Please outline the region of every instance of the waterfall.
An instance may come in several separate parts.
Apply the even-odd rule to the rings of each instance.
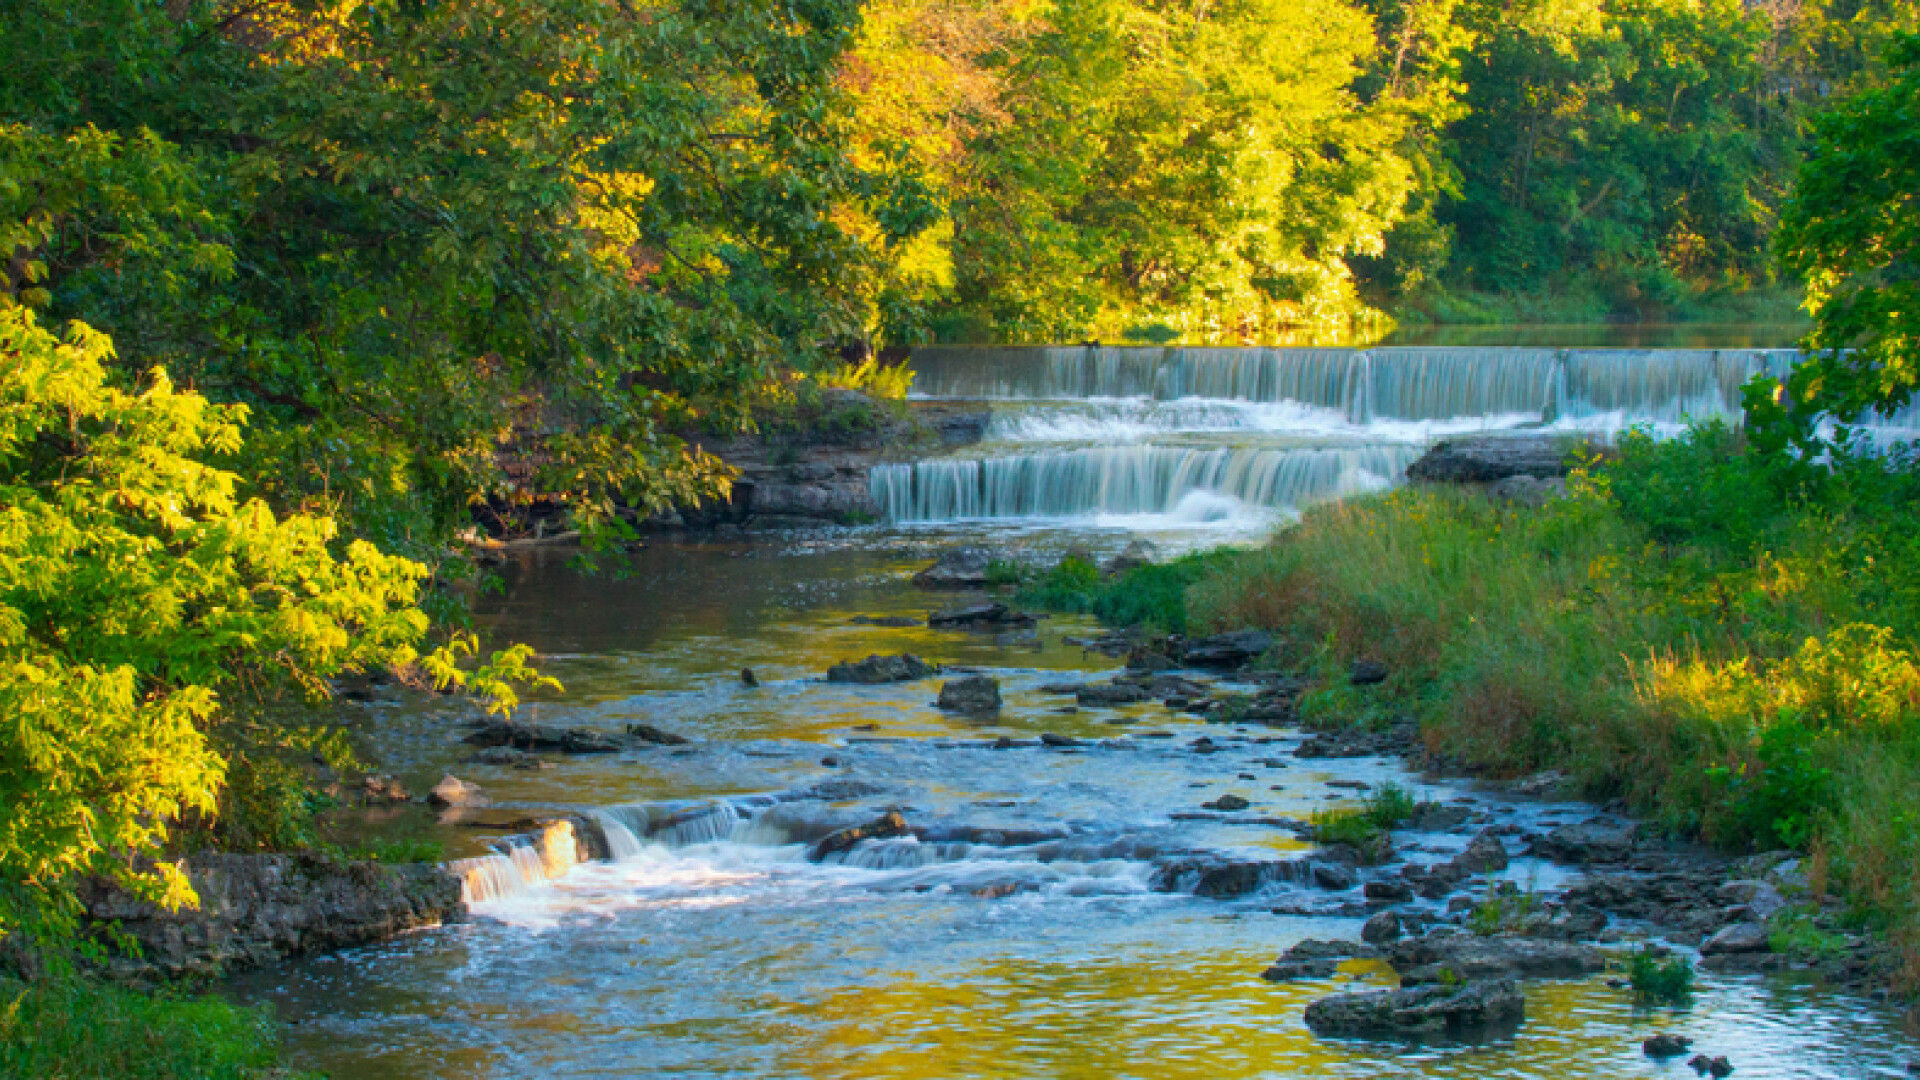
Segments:
[[[874,467],[869,474],[870,493],[888,521],[917,522],[975,518],[1062,517],[1093,513],[1124,514],[1169,514],[1195,492],[1210,492],[1255,507],[1286,509],[1373,488],[1398,479],[1421,450],[1416,446],[1394,445],[1348,448],[1194,447],[1142,445],[1108,445],[965,459],[946,459]]]
[[[492,901],[544,884],[547,880],[546,864],[531,838],[515,837],[504,843],[505,850],[494,854],[450,861],[446,868],[462,880],[462,901],[471,904]]]
[[[1353,415],[1357,423],[1379,419],[1408,420],[1443,420],[1464,417],[1489,417],[1525,414],[1540,418],[1552,405],[1557,382],[1558,357],[1555,350],[1516,348],[1428,348],[1380,348],[1369,351],[1365,412]]]
[[[605,810],[594,810],[591,815],[600,826],[606,838],[610,859],[616,863],[637,857],[642,851],[641,842],[621,819]]]

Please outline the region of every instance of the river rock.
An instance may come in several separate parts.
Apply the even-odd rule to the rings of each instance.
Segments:
[[[902,628],[919,626],[923,622],[918,618],[911,616],[877,616],[855,615],[848,621],[852,624],[891,628]]]
[[[409,801],[410,795],[402,782],[392,776],[384,775],[371,775],[364,778],[362,788],[366,801],[371,804],[386,804],[403,803]]]
[[[1565,477],[1572,465],[1571,446],[1560,436],[1495,436],[1453,437],[1439,442],[1408,468],[1407,477],[1414,482],[1488,484],[1513,476],[1524,475],[1539,478]]]
[[[1623,862],[1633,853],[1637,826],[1629,822],[1593,820],[1559,827],[1533,843],[1533,854],[1561,863],[1580,866]]]
[[[429,799],[433,806],[445,808],[478,807],[488,805],[489,800],[480,787],[447,774],[430,792]]]
[[[1087,707],[1109,707],[1136,703],[1151,700],[1155,696],[1146,688],[1135,684],[1123,683],[1087,684],[1080,687],[1075,695],[1077,704]]]
[[[1394,912],[1381,912],[1369,918],[1361,928],[1361,937],[1364,942],[1377,945],[1390,943],[1398,939],[1402,934],[1401,920]]]
[[[1765,922],[1788,906],[1788,901],[1774,885],[1767,881],[1759,879],[1740,879],[1726,882],[1717,891],[1716,896],[1721,902],[1739,907],[1746,918],[1755,921]]]
[[[913,576],[912,583],[922,589],[944,591],[985,589],[987,582],[988,567],[994,558],[993,553],[982,547],[969,546],[950,550],[940,555],[933,565]]]
[[[1684,1053],[1691,1047],[1692,1039],[1668,1033],[1658,1033],[1642,1041],[1643,1053],[1649,1057],[1660,1058],[1674,1057]]]
[[[843,853],[865,840],[893,838],[909,834],[910,830],[901,814],[897,812],[889,812],[865,824],[839,829],[822,838],[813,845],[808,854],[809,859],[818,862],[832,855]]]
[[[1030,629],[1038,623],[1035,617],[1029,614],[1013,611],[1004,604],[996,602],[982,602],[955,606],[930,614],[927,624],[930,628],[948,630],[997,631],[1012,629]]]
[[[995,713],[1000,709],[1002,702],[998,680],[987,676],[969,676],[942,684],[937,704],[942,710],[973,716],[983,716]]]
[[[1227,812],[1236,812],[1248,809],[1251,804],[1247,799],[1237,795],[1227,794],[1216,799],[1202,804],[1205,809]]]
[[[1053,748],[1075,748],[1089,745],[1083,740],[1051,732],[1046,732],[1039,737],[1042,746]]]
[[[1126,665],[1130,671],[1150,672],[1161,672],[1176,669],[1178,665],[1171,657],[1160,651],[1143,646],[1132,648],[1127,654]]]
[[[1468,874],[1474,875],[1492,873],[1506,869],[1509,864],[1509,856],[1504,846],[1498,838],[1482,833],[1471,840],[1466,849],[1449,862],[1452,866]]]
[[[1760,923],[1744,922],[1728,926],[1712,935],[1700,947],[1701,956],[1710,956],[1722,954],[1757,954],[1771,951],[1770,935],[1766,926]]]
[[[465,919],[460,880],[438,864],[387,864],[339,861],[317,854],[198,854],[185,859],[184,870],[199,899],[198,907],[167,911],[105,882],[89,882],[80,892],[88,921],[111,925],[140,945],[139,957],[115,956],[107,964],[122,974],[200,975],[277,960],[290,955],[373,943],[410,930]]]
[[[1723,1055],[1709,1058],[1706,1054],[1700,1054],[1689,1060],[1688,1064],[1698,1075],[1710,1075],[1718,1080],[1731,1075],[1735,1070],[1729,1059]]]
[[[1464,983],[1339,994],[1313,1001],[1305,1010],[1305,1022],[1315,1034],[1370,1037],[1469,1036],[1511,1029],[1524,1019],[1524,998],[1514,981],[1503,979]]]
[[[1385,903],[1401,903],[1410,902],[1413,897],[1412,887],[1403,881],[1387,880],[1375,880],[1366,882],[1363,889],[1363,895],[1370,901]]]
[[[507,746],[521,750],[581,754],[614,753],[626,748],[625,744],[609,733],[585,728],[562,728],[541,724],[492,719],[483,722],[463,740],[470,744],[483,747]]]
[[[1334,759],[1399,754],[1413,749],[1418,744],[1418,726],[1412,723],[1402,723],[1382,732],[1356,727],[1318,733],[1303,742],[1293,751],[1296,757],[1313,759]]]
[[[1358,877],[1355,871],[1349,866],[1339,862],[1315,861],[1312,865],[1311,874],[1313,885],[1329,891],[1345,891],[1355,888],[1358,884]]]
[[[1456,979],[1500,978],[1505,979],[1579,978],[1605,969],[1605,956],[1593,946],[1562,941],[1520,937],[1485,937],[1447,933],[1403,941],[1388,950],[1388,958],[1406,985],[1447,980],[1446,972]]]
[[[1156,545],[1144,539],[1134,539],[1118,554],[1109,559],[1101,568],[1104,575],[1115,576],[1143,566],[1151,565],[1158,558],[1159,552]]]
[[[626,733],[642,742],[658,745],[687,745],[690,741],[685,737],[645,723],[631,723],[626,726]]]
[[[889,655],[870,655],[863,660],[842,662],[831,666],[825,676],[828,683],[876,684],[913,681],[929,677],[939,672],[939,666],[926,662],[911,654]]]
[[[1189,666],[1229,669],[1239,667],[1267,652],[1273,645],[1273,636],[1263,631],[1246,630],[1211,636],[1191,642],[1185,648],[1182,659]]]

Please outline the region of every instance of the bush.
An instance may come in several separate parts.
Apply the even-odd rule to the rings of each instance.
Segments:
[[[1233,560],[1233,553],[1212,552],[1185,556],[1167,562],[1136,567],[1104,580],[1093,563],[1074,557],[1065,558],[1051,571],[1020,591],[1016,598],[1020,604],[1047,610],[1097,615],[1105,624],[1121,627],[1142,627],[1170,633],[1185,633],[1189,631],[1188,591],[1193,585]]]
[[[1673,957],[1663,960],[1642,949],[1634,955],[1629,962],[1629,979],[1636,998],[1643,1003],[1680,1004],[1690,1000],[1692,996],[1695,976],[1692,966],[1684,957]]]

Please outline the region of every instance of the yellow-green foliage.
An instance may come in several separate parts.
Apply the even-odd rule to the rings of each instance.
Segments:
[[[1301,704],[1314,723],[1363,722],[1374,715],[1417,715],[1432,747],[1499,774],[1566,768],[1595,796],[1622,795],[1671,829],[1737,849],[1809,847],[1826,881],[1905,931],[1920,926],[1920,671],[1912,509],[1919,479],[1903,459],[1840,458],[1817,475],[1755,457],[1726,429],[1707,427],[1665,445],[1629,438],[1617,463],[1574,474],[1568,497],[1534,510],[1455,491],[1416,489],[1314,510],[1268,547],[1220,564],[1189,593],[1192,618],[1203,628],[1271,627],[1281,634],[1284,659],[1320,678]],[[1392,675],[1381,687],[1347,686],[1347,667],[1362,659],[1386,663]]]
[[[417,656],[428,621],[415,605],[424,568],[359,540],[339,546],[332,520],[303,514],[280,515],[241,494],[239,478],[202,460],[238,451],[244,407],[215,405],[152,371],[133,392],[109,381],[109,339],[77,323],[58,339],[21,307],[0,308],[0,719],[0,931],[60,932],[73,912],[66,888],[78,874],[109,874],[169,907],[194,899],[174,864],[139,858],[161,853],[172,823],[184,813],[212,815],[227,765],[208,736],[232,692],[255,694],[285,685],[323,696],[326,678],[338,672],[421,660],[442,683],[471,681],[455,664],[472,642]],[[512,682],[530,679],[525,649],[499,654],[475,675],[510,704]]]
[[[856,364],[844,364],[815,376],[815,382],[824,387],[848,389],[860,392],[877,399],[890,400],[904,400],[911,388],[914,373],[906,364],[882,365],[873,357]]]

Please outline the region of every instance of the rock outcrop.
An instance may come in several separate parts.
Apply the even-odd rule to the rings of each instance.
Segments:
[[[861,661],[847,661],[830,666],[825,681],[832,683],[875,684],[913,681],[926,678],[939,673],[940,668],[911,654],[900,654],[891,656],[871,655]]]
[[[1339,994],[1316,1000],[1307,1007],[1304,1020],[1315,1034],[1372,1037],[1418,1037],[1440,1035],[1468,1038],[1515,1028],[1524,1018],[1524,998],[1514,981],[1501,979],[1465,983]]]
[[[113,923],[139,946],[139,956],[116,956],[108,966],[123,974],[197,975],[269,962],[295,954],[367,944],[413,929],[465,919],[459,878],[438,865],[338,861],[318,854],[203,854],[187,860],[187,875],[200,901],[198,907],[169,912],[113,886],[96,883],[82,893],[86,916],[94,924]]]
[[[1522,435],[1481,435],[1442,440],[1408,468],[1408,479],[1419,482],[1488,484],[1516,476],[1528,476],[1540,479],[1563,477],[1571,470],[1572,448],[1564,438],[1556,436]]]

